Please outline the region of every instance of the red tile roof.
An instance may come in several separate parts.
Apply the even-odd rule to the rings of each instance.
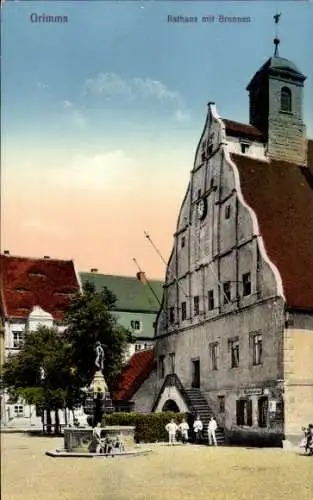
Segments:
[[[262,132],[254,126],[226,119],[222,119],[225,125],[226,135],[231,136],[239,137],[259,141],[263,141],[264,139]]]
[[[130,359],[126,368],[122,374],[119,381],[118,386],[113,395],[114,400],[129,401],[142,384],[149,377],[154,365],[154,352],[151,348],[151,350],[140,351],[135,353]]]
[[[1,254],[0,257],[0,295],[1,305],[3,312],[6,317],[26,318],[29,314],[34,306],[39,306],[44,310],[52,315],[55,320],[63,320],[67,308],[70,302],[72,294],[79,290],[79,285],[75,270],[73,261],[19,257]]]
[[[232,158],[238,168],[243,195],[247,203],[256,213],[266,249],[271,260],[277,267],[281,275],[288,305],[296,308],[313,309],[313,171],[308,168],[278,161],[264,162],[240,155],[232,154]]]

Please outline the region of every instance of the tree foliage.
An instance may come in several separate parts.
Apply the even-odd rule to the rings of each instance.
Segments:
[[[115,383],[124,365],[124,355],[127,344],[131,339],[131,334],[124,328],[119,326],[114,315],[110,312],[116,302],[115,296],[105,287],[101,293],[96,292],[92,284],[86,283],[82,294],[77,294],[73,299],[67,312],[65,320],[67,327],[65,331],[61,333],[57,328],[50,328],[39,326],[36,331],[27,332],[22,348],[18,353],[10,356],[4,365],[3,374],[3,382],[12,398],[16,399],[20,396],[29,404],[45,407],[50,410],[54,410],[66,407],[72,408],[82,402],[84,395],[83,389],[90,384],[96,370],[95,363],[95,344],[98,340],[103,346],[105,352],[104,375],[110,389],[114,388]]]
[[[95,345],[98,340],[104,348],[105,358],[103,374],[111,390],[113,390],[118,377],[124,366],[124,359],[125,351],[128,342],[132,340],[130,332],[118,324],[116,317],[111,312],[116,303],[116,298],[108,289],[104,287],[101,293],[97,293],[92,283],[87,282],[84,286],[83,294],[77,294],[73,300],[66,316],[66,322],[68,326],[66,332],[67,341],[72,345],[71,355],[71,361],[77,385],[82,387],[91,383],[95,370]]]
[[[21,350],[16,354],[11,355],[4,364],[3,377],[4,384],[8,389],[10,395],[14,400],[21,396],[28,404],[40,406],[53,410],[64,407],[64,404],[67,399],[67,389],[70,384],[70,377],[69,354],[71,347],[64,336],[55,328],[50,328],[39,326],[37,330],[27,333]]]

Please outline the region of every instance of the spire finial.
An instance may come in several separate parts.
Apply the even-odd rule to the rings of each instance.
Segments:
[[[280,42],[280,40],[278,37],[278,24],[280,20],[281,14],[282,13],[277,13],[273,16],[276,27],[275,33],[274,44],[275,45],[274,56],[278,56],[278,46]]]

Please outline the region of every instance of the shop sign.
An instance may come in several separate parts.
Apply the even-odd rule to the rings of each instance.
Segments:
[[[261,388],[248,388],[243,390],[244,395],[251,396],[263,395],[263,389]]]

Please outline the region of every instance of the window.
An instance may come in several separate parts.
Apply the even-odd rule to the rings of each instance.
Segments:
[[[14,331],[12,332],[13,338],[13,347],[16,348],[20,348],[23,342],[24,338],[24,331]]]
[[[198,189],[197,196],[198,200],[201,196],[201,189]]]
[[[18,417],[24,416],[24,406],[22,405],[15,405],[14,408],[14,412],[15,416],[20,416]]]
[[[208,148],[209,155],[211,155],[213,151],[213,144],[210,144]]]
[[[169,354],[170,362],[170,373],[175,373],[175,353],[171,353]]]
[[[206,157],[206,155],[204,151],[201,153],[201,161],[204,162]]]
[[[230,302],[231,298],[231,283],[232,282],[228,281],[223,284],[223,288],[224,304],[226,304]]]
[[[281,90],[281,96],[280,101],[281,111],[286,112],[291,112],[292,108],[291,97],[291,90],[287,87],[283,87]]]
[[[242,275],[243,291],[243,296],[246,296],[251,295],[251,275],[250,273],[246,273]]]
[[[187,305],[185,301],[181,303],[181,318],[182,320],[186,320],[187,316]]]
[[[132,320],[131,323],[131,328],[134,330],[141,330],[141,322],[138,320]]]
[[[231,368],[237,368],[239,365],[239,340],[232,340],[228,343],[230,344],[231,362]]]
[[[241,399],[236,401],[236,421],[237,425],[242,426],[246,425],[247,426],[252,426],[252,400],[245,399]]]
[[[36,406],[36,417],[42,417],[43,415],[43,408],[40,406]]]
[[[225,219],[229,219],[230,217],[231,210],[231,206],[229,205],[228,204],[225,208]]]
[[[181,248],[184,248],[185,246],[185,237],[184,235],[181,239]]]
[[[164,378],[165,374],[165,366],[164,361],[165,357],[166,356],[162,355],[160,356],[159,357],[159,364],[158,362],[159,368],[159,377],[160,379]]]
[[[211,311],[214,309],[214,292],[213,290],[209,290],[208,293],[208,310]]]
[[[263,338],[262,334],[253,334],[251,335],[252,345],[252,349],[253,365],[258,365],[262,364],[262,342]]]
[[[197,316],[199,315],[200,311],[200,307],[199,296],[195,296],[194,299],[194,315]]]
[[[249,150],[250,145],[245,143],[240,143],[241,149],[241,153],[244,154]]]
[[[219,413],[225,413],[225,396],[218,396],[219,409]]]
[[[135,344],[135,351],[137,352],[141,350],[142,348],[142,344]]]
[[[210,354],[210,369],[214,371],[219,369],[219,345],[216,341],[215,343],[211,343],[209,346]]]
[[[214,178],[212,177],[210,181],[210,188],[213,188],[214,184]]]
[[[258,399],[258,423],[259,427],[266,427],[267,425],[268,411],[268,398],[266,397],[262,397]]]
[[[174,307],[170,307],[169,312],[169,321],[170,323],[174,323],[175,321],[175,311]]]

